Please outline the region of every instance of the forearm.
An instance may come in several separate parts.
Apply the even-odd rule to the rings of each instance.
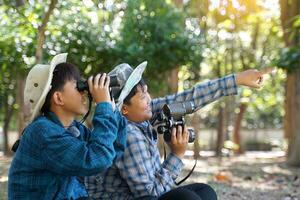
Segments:
[[[196,110],[224,96],[233,95],[237,94],[237,88],[236,75],[232,74],[221,78],[209,81],[202,83],[196,85],[192,88],[176,94],[166,96],[161,98],[153,99],[151,103],[153,113],[157,112],[161,109],[164,104],[169,104],[174,102],[178,102],[191,101],[195,104]]]

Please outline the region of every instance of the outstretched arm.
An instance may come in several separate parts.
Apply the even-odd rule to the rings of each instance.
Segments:
[[[196,85],[190,89],[176,94],[170,95],[160,98],[153,99],[151,103],[152,111],[154,114],[160,110],[164,104],[169,104],[175,102],[193,101],[195,106],[196,110],[224,96],[235,95],[237,94],[237,87],[243,85],[241,86],[246,86],[254,88],[260,88],[263,80],[263,76],[267,73],[272,72],[273,68],[268,68],[267,70],[260,71],[253,69],[248,70],[235,74],[230,75],[217,79],[201,83]]]

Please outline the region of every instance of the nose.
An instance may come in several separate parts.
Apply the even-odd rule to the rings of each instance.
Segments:
[[[147,91],[146,96],[148,101],[150,102],[152,100],[150,95]]]

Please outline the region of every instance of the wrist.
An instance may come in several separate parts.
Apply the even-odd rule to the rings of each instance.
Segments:
[[[236,83],[238,86],[242,85],[242,78],[240,73],[237,73],[235,77],[236,77]]]
[[[172,151],[170,152],[179,158],[182,159],[184,156],[185,152],[180,152]]]

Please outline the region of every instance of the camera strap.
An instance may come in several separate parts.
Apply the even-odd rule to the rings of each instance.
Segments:
[[[80,122],[81,123],[83,124],[87,118],[90,113],[92,105],[92,100],[93,100],[92,96],[90,92],[88,92],[89,107],[87,112],[84,116]]]
[[[190,171],[187,175],[187,176],[183,178],[183,179],[178,182],[175,182],[175,185],[178,186],[188,179],[194,171],[195,168],[197,164],[197,159],[195,159],[195,161],[194,165]]]
[[[188,179],[194,171],[195,168],[197,164],[197,159],[195,159],[195,162],[192,168],[188,174],[181,180],[178,182],[175,181],[175,185],[178,186]],[[164,157],[164,161],[166,158],[166,152],[165,143],[163,143]]]

